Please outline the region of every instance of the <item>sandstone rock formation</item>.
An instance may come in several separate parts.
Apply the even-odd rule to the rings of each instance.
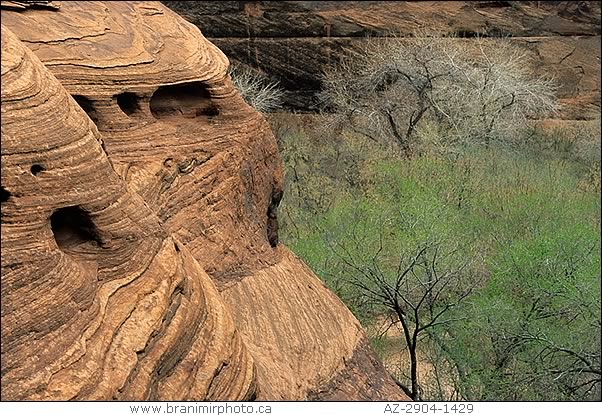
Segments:
[[[371,352],[358,321],[298,258],[278,242],[275,213],[283,189],[281,164],[276,143],[263,117],[243,102],[226,74],[228,61],[218,49],[204,39],[199,30],[156,2],[2,2],[2,102],[1,175],[2,182],[1,283],[2,399],[170,400],[305,399],[406,399]]]
[[[320,87],[320,75],[324,67],[333,63],[346,54],[359,50],[367,35],[382,36],[392,31],[408,37],[417,29],[424,28],[469,39],[479,33],[492,37],[507,36],[530,51],[536,65],[533,70],[540,73],[545,72],[556,77],[560,85],[559,98],[564,107],[558,116],[567,119],[590,119],[600,114],[600,2],[588,1],[400,1],[396,2],[382,1],[251,1],[203,2],[169,1],[167,5],[206,31],[205,35],[232,59],[259,69],[279,80],[289,92],[287,105],[302,110],[314,110],[317,105],[315,96]]]

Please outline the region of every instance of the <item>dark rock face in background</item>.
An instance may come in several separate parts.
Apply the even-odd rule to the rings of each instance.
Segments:
[[[452,1],[448,2],[420,1],[411,2],[357,1],[235,1],[209,2],[165,1],[166,5],[203,29],[204,34],[233,61],[252,66],[279,81],[288,90],[287,107],[307,112],[317,109],[316,93],[320,90],[320,76],[324,67],[357,50],[367,35],[382,36],[392,31],[409,37],[416,29],[426,28],[466,38],[474,37],[478,32],[491,37],[508,36],[531,51],[536,64],[533,71],[555,75],[561,87],[558,95],[564,108],[558,116],[565,119],[592,119],[600,113],[600,2],[588,1]]]

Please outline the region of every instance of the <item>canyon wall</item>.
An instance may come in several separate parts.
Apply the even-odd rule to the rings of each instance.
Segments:
[[[418,29],[426,29],[442,35],[452,35],[462,38],[472,38],[478,34],[489,37],[507,37],[527,50],[533,62],[533,73],[544,73],[555,77],[560,87],[558,94],[562,108],[557,117],[565,119],[576,120],[597,118],[600,112],[600,2],[590,1],[343,1],[244,1],[200,2],[170,1],[164,3],[204,30],[205,35],[222,50],[230,59],[260,70],[279,82],[287,91],[286,106],[302,111],[315,111],[318,107],[316,96],[321,84],[320,76],[324,68],[335,63],[345,55],[359,51],[367,36],[383,36],[390,32],[409,37]]]

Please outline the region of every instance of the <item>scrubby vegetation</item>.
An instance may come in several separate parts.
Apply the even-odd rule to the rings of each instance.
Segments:
[[[408,159],[401,159],[387,147],[353,134],[325,137],[319,127],[326,122],[311,116],[272,114],[271,120],[280,142],[286,170],[287,189],[280,209],[281,237],[343,299],[370,330],[375,345],[395,378],[417,399],[523,400],[550,399],[572,400],[597,399],[600,395],[600,189],[599,156],[592,152],[585,158],[582,142],[588,141],[593,149],[599,140],[595,121],[572,131],[530,134],[519,148],[502,145],[464,147],[442,153],[436,150]],[[417,369],[413,380],[409,356],[416,352]]]
[[[249,67],[237,65],[231,65],[229,69],[229,74],[233,83],[247,104],[253,107],[258,111],[264,113],[270,112],[279,108],[282,104],[284,96],[284,91],[279,85],[277,81],[272,81],[266,76],[256,71]]]

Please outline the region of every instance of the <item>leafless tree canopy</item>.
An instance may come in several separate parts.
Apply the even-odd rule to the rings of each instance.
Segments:
[[[509,40],[476,38],[471,40],[434,37],[421,33],[411,38],[392,37],[367,39],[363,50],[325,73],[323,99],[336,114],[335,125],[343,125],[374,140],[394,142],[405,156],[410,156],[415,145],[434,136],[443,137],[447,145],[467,140],[488,143],[492,140],[512,138],[528,118],[544,115],[555,110],[555,86],[551,79],[533,75],[527,52]]]
[[[411,365],[406,379],[395,378],[398,385],[414,400],[420,400],[423,387],[418,376],[418,349],[423,338],[428,336],[435,327],[444,326],[464,318],[451,315],[450,311],[469,297],[480,284],[482,277],[473,275],[467,267],[471,260],[458,260],[456,252],[442,253],[438,243],[428,242],[422,245],[414,252],[402,250],[394,256],[387,255],[384,239],[385,229],[376,227],[373,231],[379,235],[375,253],[360,240],[352,230],[350,240],[329,243],[335,258],[346,270],[340,282],[352,286],[357,293],[358,300],[364,303],[364,307],[382,307],[385,314],[390,316],[392,324],[400,324]],[[445,265],[451,258],[456,266]],[[356,255],[361,251],[365,255]]]
[[[273,111],[281,107],[284,95],[284,90],[279,86],[278,82],[272,81],[248,68],[235,65],[231,65],[229,73],[233,83],[247,104],[253,107],[258,111],[264,113]]]

